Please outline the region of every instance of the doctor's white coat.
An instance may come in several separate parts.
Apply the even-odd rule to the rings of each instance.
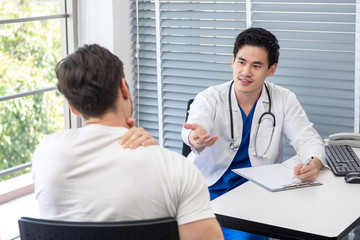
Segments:
[[[324,145],[321,138],[310,122],[305,112],[296,98],[295,94],[288,90],[272,83],[266,82],[269,90],[272,101],[271,112],[275,115],[276,123],[270,146],[264,158],[254,156],[255,148],[255,134],[259,119],[262,114],[268,110],[269,100],[264,86],[260,97],[257,102],[252,123],[251,130],[249,148],[249,156],[252,166],[256,166],[275,163],[281,163],[283,158],[283,143],[284,135],[289,141],[303,162],[311,156],[318,157],[326,167],[325,158]],[[199,155],[193,147],[188,157],[199,168],[206,180],[208,186],[213,185],[224,173],[230,165],[236,153],[236,150],[231,150],[229,146],[232,141],[231,136],[231,129],[228,94],[230,85],[232,80],[223,84],[212,86],[201,92],[196,96],[189,110],[188,123],[198,123],[202,125],[211,136],[218,135],[219,137],[213,146],[205,148]],[[267,117],[261,122],[256,139],[256,148],[258,156],[262,156],[269,144],[273,126],[273,122],[271,118]],[[235,95],[234,88],[232,88],[231,97],[234,131],[234,139],[241,144],[242,136],[242,116]],[[188,137],[190,130],[182,128],[182,138],[185,143],[189,145]]]

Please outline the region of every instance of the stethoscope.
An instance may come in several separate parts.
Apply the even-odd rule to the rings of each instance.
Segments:
[[[257,124],[254,140],[254,151],[253,155],[257,157],[262,158],[266,157],[266,154],[270,146],[272,140],[275,127],[276,123],[275,116],[271,111],[271,107],[272,103],[269,91],[267,85],[264,83],[265,88],[267,93],[269,102],[268,111],[265,112],[261,115]],[[262,120],[266,115],[270,115],[273,120],[273,126],[271,135],[270,140],[268,144],[266,149],[262,155],[259,155],[257,151],[256,145],[256,141],[260,125]],[[230,84],[228,96],[229,98],[229,110],[230,114],[231,130],[231,137],[232,141],[230,144],[230,149],[234,151],[237,151],[240,145],[241,144],[234,139],[233,120],[232,112],[231,93],[231,89],[233,85],[234,81],[233,80],[231,84]]]

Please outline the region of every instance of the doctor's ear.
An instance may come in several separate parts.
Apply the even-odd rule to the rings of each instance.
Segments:
[[[266,76],[270,77],[273,76],[276,70],[277,66],[276,62],[274,65],[273,63],[273,65],[269,67],[268,71],[268,75]]]

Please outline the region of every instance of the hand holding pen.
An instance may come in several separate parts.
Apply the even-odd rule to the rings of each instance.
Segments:
[[[314,158],[315,157],[311,157],[309,158],[308,158],[299,170],[300,175],[301,174],[301,170],[311,162]],[[294,174],[294,175],[293,179],[297,178],[297,175]],[[295,170],[293,171],[295,172]]]
[[[302,182],[314,182],[320,170],[323,166],[322,162],[316,157],[310,157],[304,164],[300,163],[294,168],[294,173],[295,177],[299,179]]]

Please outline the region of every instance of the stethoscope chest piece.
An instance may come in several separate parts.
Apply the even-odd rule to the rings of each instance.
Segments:
[[[232,140],[232,142],[230,144],[230,149],[233,151],[237,151],[238,150],[240,145],[236,140]]]

